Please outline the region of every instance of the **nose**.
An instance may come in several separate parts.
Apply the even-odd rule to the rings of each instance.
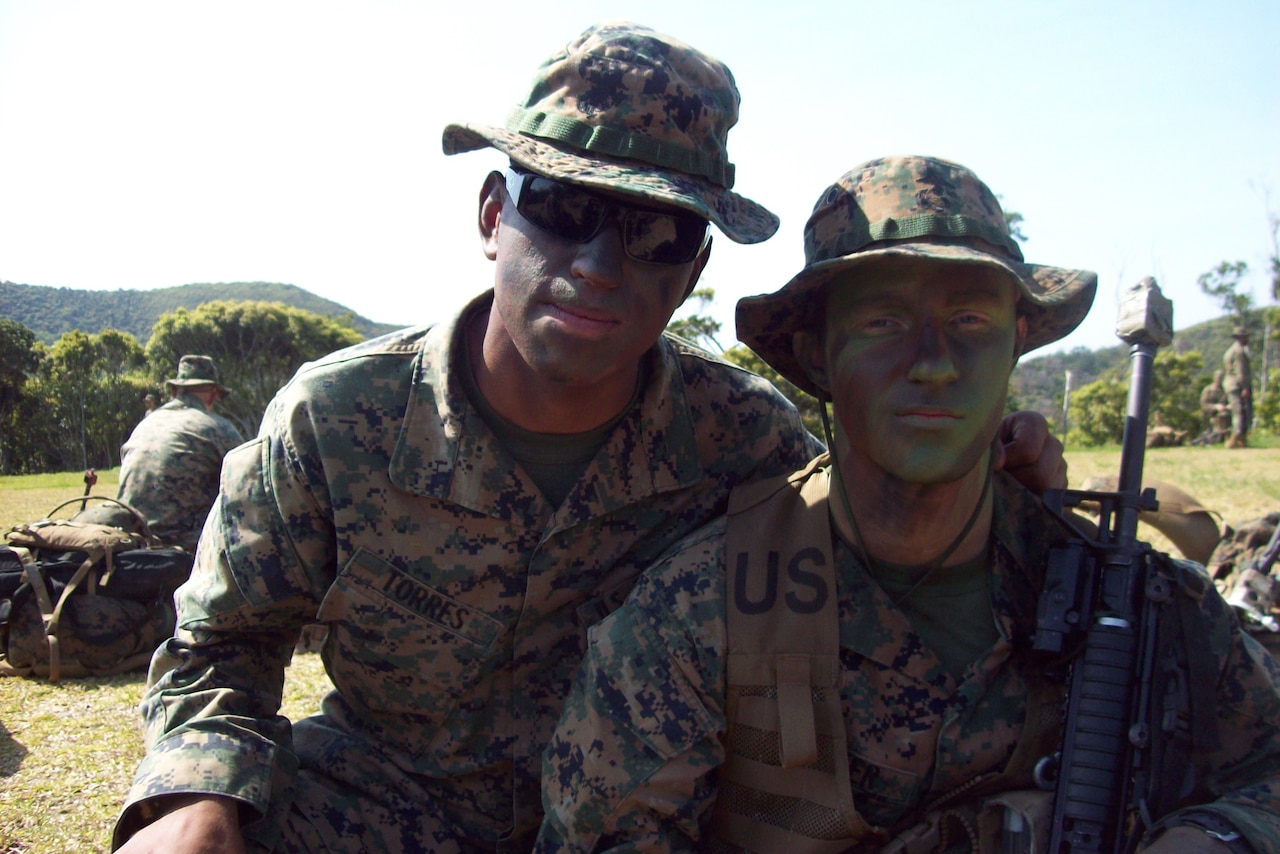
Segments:
[[[616,288],[622,284],[625,256],[618,222],[613,221],[606,224],[595,236],[585,243],[578,245],[574,254],[570,270],[572,276],[586,281],[598,288]]]
[[[908,381],[924,383],[945,383],[955,381],[958,377],[958,372],[944,331],[941,325],[935,321],[927,321],[920,328],[915,357],[907,375]]]

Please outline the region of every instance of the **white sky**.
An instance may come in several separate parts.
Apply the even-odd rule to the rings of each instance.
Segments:
[[[743,94],[742,119],[729,138],[740,191],[781,215],[782,230],[767,244],[744,248],[719,235],[704,283],[717,291],[712,313],[725,324],[722,344],[733,343],[732,306],[740,296],[775,290],[801,268],[803,223],[820,192],[839,175],[872,156],[913,153],[942,156],[972,167],[1024,220],[1028,261],[1091,268],[1100,274],[1099,299],[1081,329],[1051,349],[1112,346],[1117,293],[1144,275],[1155,275],[1174,304],[1176,329],[1221,315],[1221,306],[1200,293],[1195,279],[1224,260],[1249,262],[1254,299],[1267,305],[1268,207],[1280,213],[1280,6],[1273,0],[1163,0],[832,2],[675,0],[448,3],[401,0],[190,2],[0,0],[0,279],[24,284],[99,289],[146,289],[198,282],[273,281],[295,284],[381,322],[409,324],[440,320],[492,282],[475,233],[475,202],[484,174],[502,162],[493,152],[443,157],[439,132],[450,120],[502,123],[543,58],[596,20],[624,16],[673,35],[728,62]]]

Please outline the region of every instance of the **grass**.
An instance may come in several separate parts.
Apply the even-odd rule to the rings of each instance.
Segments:
[[[0,679],[0,854],[60,854],[67,851],[106,851],[112,824],[144,749],[136,706],[143,692],[145,676],[141,672],[112,678],[67,679],[55,685],[36,679]],[[1146,454],[1145,478],[1158,479],[1181,487],[1233,525],[1275,510],[1280,506],[1280,440],[1259,436],[1258,447],[1230,452],[1221,446],[1155,449]],[[59,502],[83,493],[80,473],[0,478],[0,526],[7,530],[12,524],[40,519]],[[312,712],[329,685],[317,653],[298,653],[287,675],[283,713],[295,720]],[[1078,487],[1090,476],[1116,474],[1119,463],[1118,447],[1067,449],[1071,486]],[[94,494],[115,495],[117,471],[100,472]],[[1144,530],[1141,534],[1159,547],[1167,548],[1157,532]]]
[[[0,678],[0,854],[57,854],[108,850],[111,828],[144,752],[140,719],[136,709],[145,688],[145,671],[118,676],[62,680],[55,685],[41,679]],[[0,525],[5,531],[16,524],[41,519],[60,502],[84,493],[81,472],[0,478]],[[297,653],[287,673],[282,713],[295,720],[314,712],[330,685],[318,653]],[[115,496],[119,471],[101,471],[91,494]],[[55,515],[64,519],[78,508],[70,507]]]

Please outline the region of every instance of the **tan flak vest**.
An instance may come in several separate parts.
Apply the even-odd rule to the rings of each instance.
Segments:
[[[837,581],[828,511],[829,471],[822,468],[830,459],[824,454],[799,473],[737,488],[730,498],[726,541],[728,654],[727,659],[727,759],[720,772],[715,812],[705,850],[829,854],[852,851],[929,852],[968,836],[975,851],[998,851],[1003,810],[1043,828],[1049,792],[1012,792],[987,802],[981,815],[962,821],[946,810],[931,810],[920,823],[891,839],[883,829],[872,827],[858,814],[852,799],[845,727],[841,709]],[[1038,719],[1050,709],[1031,698],[1027,726],[1005,772],[980,777],[971,791],[1002,791],[1013,778],[1025,778],[1031,762],[1054,744],[1051,721]],[[1028,842],[1027,852],[1045,850]]]

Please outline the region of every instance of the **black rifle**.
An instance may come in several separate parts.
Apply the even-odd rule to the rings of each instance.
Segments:
[[[1117,492],[1054,490],[1044,500],[1074,532],[1069,541],[1051,551],[1045,586],[1038,609],[1034,649],[1072,661],[1060,752],[1037,766],[1037,782],[1055,791],[1049,853],[1131,851],[1145,829],[1169,807],[1163,776],[1173,771],[1185,749],[1188,716],[1185,690],[1168,690],[1177,681],[1160,649],[1160,621],[1175,593],[1169,574],[1161,571],[1150,546],[1137,540],[1139,511],[1157,509],[1154,490],[1141,488],[1154,351],[1172,340],[1172,305],[1149,277],[1132,287],[1122,300],[1116,334],[1130,346],[1130,379]],[[1062,515],[1063,506],[1074,506],[1083,501],[1093,501],[1101,507],[1096,537],[1083,532]],[[1180,734],[1183,744],[1171,750],[1167,745]],[[1182,792],[1190,789],[1188,780],[1175,785]]]

